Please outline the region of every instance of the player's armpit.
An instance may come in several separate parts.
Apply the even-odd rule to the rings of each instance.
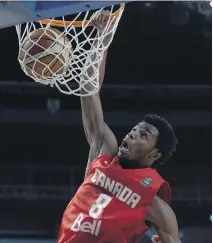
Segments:
[[[178,232],[178,225],[176,217],[173,211],[169,205],[158,197],[155,197],[148,211],[146,218],[146,220],[150,222],[156,229],[158,233],[160,240],[161,243],[181,243]]]

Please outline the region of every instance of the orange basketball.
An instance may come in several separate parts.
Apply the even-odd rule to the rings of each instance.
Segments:
[[[25,73],[32,78],[37,81],[42,81],[49,80],[57,75],[62,73],[66,71],[70,57],[72,53],[72,47],[70,42],[68,38],[62,34],[59,30],[51,28],[45,29],[40,28],[35,30],[25,37],[21,44],[19,55],[19,61]]]

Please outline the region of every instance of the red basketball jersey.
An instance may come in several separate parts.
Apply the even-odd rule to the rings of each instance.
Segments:
[[[153,168],[135,169],[123,169],[119,163],[117,157],[113,158],[107,155],[98,158],[92,162],[90,170],[86,179],[80,187],[66,209],[63,216],[61,227],[59,234],[59,243],[69,243],[73,242],[82,243],[135,243],[139,241],[148,228],[145,223],[145,217],[148,209],[155,195],[159,195],[162,199],[168,203],[170,202],[170,186]]]

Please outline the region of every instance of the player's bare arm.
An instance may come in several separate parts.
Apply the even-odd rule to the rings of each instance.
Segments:
[[[181,243],[178,233],[178,225],[176,217],[173,211],[169,205],[158,197],[156,196],[153,201],[148,211],[146,219],[148,221],[155,227],[158,233],[160,240],[161,243]]]
[[[116,155],[117,149],[117,142],[115,137],[109,127],[105,124],[104,119],[102,107],[99,92],[93,95],[88,97],[81,97],[81,101],[82,117],[85,134],[88,142],[90,146],[90,150],[89,155],[87,167],[85,175],[86,177],[91,161],[92,161],[99,156],[106,154]],[[100,33],[104,29],[105,25],[104,19],[106,18],[106,12],[103,12],[94,22],[94,23]],[[103,56],[102,62],[99,71],[100,71],[99,82],[101,87],[104,78],[106,61],[107,53],[107,49]],[[104,45],[107,46],[110,40],[110,36],[106,36],[103,42]],[[89,76],[93,75],[93,70],[94,69],[90,68],[86,71]],[[91,84],[88,84],[87,89],[92,89]]]

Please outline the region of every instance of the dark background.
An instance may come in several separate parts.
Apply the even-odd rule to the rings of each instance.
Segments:
[[[172,206],[175,211],[182,231],[187,227],[208,228],[211,224],[209,217],[211,213],[211,138],[211,108],[212,56],[211,19],[204,13],[199,12],[197,7],[191,9],[186,5],[170,2],[135,2],[127,5],[109,52],[107,62],[106,75],[101,95],[106,121],[115,133],[119,142],[124,137],[127,131],[139,121],[143,119],[145,113],[156,113],[165,117],[173,124],[179,141],[178,149],[176,154],[170,163],[159,170],[162,174],[171,184],[173,192]],[[35,83],[22,72],[17,61],[18,45],[15,28],[0,29],[0,44],[1,48],[0,67],[0,167],[0,236],[11,237],[43,237],[52,238],[56,237],[63,211],[76,189],[82,181],[89,148],[86,142],[81,122],[79,98],[60,94],[57,90]],[[209,242],[209,234],[205,243]]]

